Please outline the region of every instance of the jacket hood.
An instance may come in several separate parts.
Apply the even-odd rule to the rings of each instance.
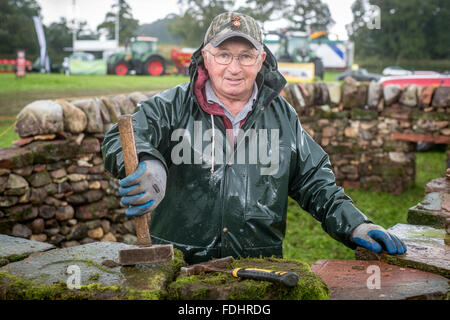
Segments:
[[[261,69],[256,78],[256,82],[259,90],[258,100],[263,99],[264,105],[268,105],[276,96],[280,94],[286,83],[285,79],[278,70],[277,62],[274,56],[267,46],[263,45],[266,54],[266,58]],[[198,80],[199,70],[199,66],[203,66],[203,58],[201,52],[204,46],[203,44],[192,54],[191,61],[189,68],[190,82],[190,94],[194,95],[194,83]]]

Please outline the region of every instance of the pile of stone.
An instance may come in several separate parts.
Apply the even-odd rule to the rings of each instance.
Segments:
[[[105,171],[100,148],[105,132],[116,122],[119,115],[132,113],[137,103],[152,96],[155,92],[143,93],[70,101],[61,100],[53,101],[36,101],[25,107],[18,116],[15,129],[21,138],[12,148],[0,149],[0,233],[50,243],[60,247],[66,247],[98,241],[118,241],[132,244],[136,242],[134,221],[127,219],[120,204],[118,192],[118,181]]]
[[[343,82],[288,84],[282,94],[297,111],[303,127],[324,149],[330,156],[338,184],[348,187],[385,191],[399,194],[412,185],[415,179],[415,158],[416,142],[423,141],[445,144],[450,144],[450,87],[428,87],[422,88],[414,85],[403,87],[392,85],[383,86],[374,82],[369,83],[357,82],[349,78]]]

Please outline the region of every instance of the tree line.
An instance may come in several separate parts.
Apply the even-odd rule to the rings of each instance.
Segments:
[[[372,56],[387,57],[399,60],[411,58],[446,59],[450,58],[450,33],[446,30],[450,16],[450,0],[355,0],[352,6],[353,20],[347,27],[349,37],[355,44],[356,57]],[[133,16],[131,8],[126,0],[120,0],[119,7],[120,28],[119,33],[120,44],[125,45],[131,37],[144,34],[158,37],[161,42],[174,43],[190,47],[199,47],[207,28],[213,17],[225,11],[235,11],[251,15],[264,26],[268,22],[283,19],[288,28],[303,31],[329,30],[335,23],[331,15],[328,5],[321,0],[246,0],[238,6],[234,0],[177,0],[182,14],[171,14],[150,24],[141,24]],[[25,49],[29,59],[39,56],[39,47],[31,16],[41,16],[41,9],[35,0],[1,0],[0,5],[0,58],[15,57],[17,49]],[[105,14],[104,21],[93,30],[87,29],[87,21],[79,21],[75,24],[63,18],[44,27],[49,55],[53,61],[59,62],[70,53],[66,50],[72,46],[72,35],[75,31],[77,39],[98,39],[102,34],[110,39],[114,38],[115,22],[118,2],[114,2],[110,11]],[[374,19],[379,22],[379,28],[369,28]],[[374,15],[378,13],[378,21]]]

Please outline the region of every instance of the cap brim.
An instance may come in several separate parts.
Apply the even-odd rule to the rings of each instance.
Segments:
[[[215,47],[219,46],[224,41],[233,37],[239,37],[243,38],[247,40],[257,49],[261,48],[261,44],[257,41],[249,36],[240,32],[231,32],[219,37],[213,38],[211,39],[209,43]]]

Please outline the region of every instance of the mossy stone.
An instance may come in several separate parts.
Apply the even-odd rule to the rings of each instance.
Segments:
[[[329,299],[329,293],[327,285],[323,282],[321,278],[312,272],[307,264],[299,261],[273,258],[248,258],[235,260],[229,269],[240,267],[254,267],[272,270],[295,271],[299,276],[299,282],[295,287],[291,288],[276,283],[246,279],[244,280],[233,277],[231,274],[219,272],[206,273],[198,275],[194,275],[186,277],[180,276],[169,286],[169,299],[186,299],[190,300],[205,299],[222,300],[220,299],[241,300],[322,300]]]

